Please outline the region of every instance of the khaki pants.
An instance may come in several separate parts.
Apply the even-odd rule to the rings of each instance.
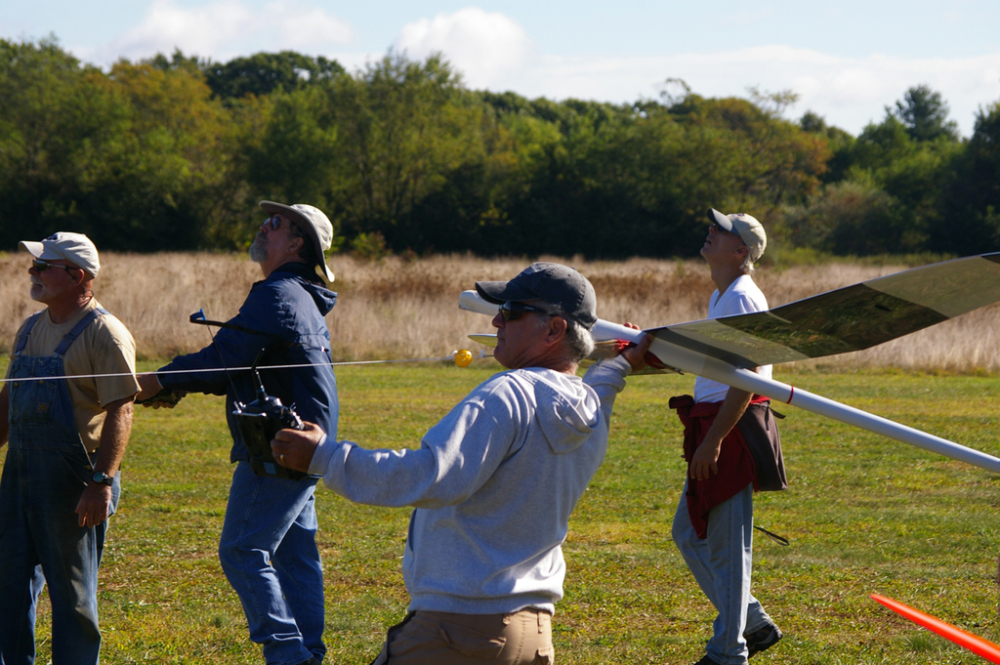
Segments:
[[[423,611],[412,612],[399,624],[390,628],[381,652],[371,665],[482,665],[488,663],[507,665],[551,665],[555,662],[551,636],[551,615],[543,611],[526,609],[512,614],[475,615]]]

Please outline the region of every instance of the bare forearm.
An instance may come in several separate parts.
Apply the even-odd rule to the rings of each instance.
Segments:
[[[102,472],[109,477],[117,474],[130,435],[133,410],[133,398],[129,397],[109,404],[104,407],[107,414],[102,430],[100,445],[94,467],[94,472]],[[102,482],[90,482],[84,489],[75,511],[78,516],[78,524],[82,527],[92,527],[101,523],[108,519],[112,501],[112,487]]]
[[[752,393],[731,387],[728,392],[713,423],[704,437],[706,441],[721,441],[736,425],[748,406],[752,398]]]
[[[689,466],[689,477],[698,480],[705,480],[718,472],[718,460],[721,454],[722,442],[739,420],[746,409],[752,397],[750,393],[731,387],[727,393],[716,417],[692,456]]]
[[[106,418],[102,429],[100,446],[94,468],[101,471],[108,475],[115,475],[119,468],[130,436],[133,414],[133,403],[131,398],[108,404]]]

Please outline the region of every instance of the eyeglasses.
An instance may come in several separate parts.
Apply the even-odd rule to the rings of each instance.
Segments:
[[[77,269],[81,269],[74,266],[66,266],[54,264],[40,259],[34,259],[32,262],[33,267],[39,272],[43,272],[51,268],[62,268],[68,272]]]
[[[279,215],[272,215],[265,220],[264,225],[270,226],[271,230],[277,230],[281,227],[282,219]],[[289,222],[289,229],[291,233],[297,237],[299,237],[298,227],[293,222]]]
[[[724,228],[717,222],[712,225],[716,232],[723,233],[727,233],[733,235],[739,235],[733,230],[728,230]]]
[[[553,315],[553,313],[545,309],[525,304],[521,302],[515,302],[509,301],[502,304],[499,308],[499,312],[504,321],[510,321],[518,319],[525,313],[539,313],[549,315]]]

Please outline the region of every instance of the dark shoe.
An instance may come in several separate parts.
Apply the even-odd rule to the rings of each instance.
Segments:
[[[748,652],[748,658],[768,649],[782,639],[783,635],[779,628],[773,624],[769,624],[751,633],[744,633],[744,637]]]
[[[696,662],[694,665],[721,665],[712,659],[706,654],[703,658]]]
[[[312,657],[306,661],[301,662],[299,665],[321,665],[321,661],[317,660],[315,657]]]

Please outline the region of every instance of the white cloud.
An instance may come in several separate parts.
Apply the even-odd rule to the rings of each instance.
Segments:
[[[666,55],[622,56],[600,55],[601,44],[593,44],[593,55],[561,56],[541,53],[520,23],[502,13],[471,7],[409,23],[401,29],[392,47],[417,60],[439,50],[461,72],[470,89],[511,90],[526,96],[562,100],[570,97],[622,103],[658,96],[659,85],[667,78],[682,78],[703,97],[746,96],[748,86],[774,92],[789,89],[799,94],[799,102],[786,113],[796,118],[809,109],[856,135],[869,121],[881,121],[885,107],[893,105],[909,87],[925,83],[942,94],[963,134],[971,134],[976,110],[1000,99],[1000,52],[970,57],[906,58],[875,53],[862,57],[835,56],[812,49],[774,45],[721,49],[709,52],[685,52]],[[181,7],[176,0],[154,0],[143,21],[97,49],[72,48],[75,55],[86,61],[106,66],[121,57],[133,60],[180,49],[185,53],[224,62],[234,56],[286,49],[335,58],[350,69],[378,59],[384,54],[359,48],[352,27],[308,0],[275,0],[260,9],[252,9],[251,0],[215,0],[195,8]]]
[[[348,24],[320,9],[292,1],[271,2],[258,11],[238,0],[220,0],[195,8],[180,7],[169,0],[155,0],[142,23],[128,30],[114,40],[94,49],[73,49],[80,58],[96,64],[109,64],[123,57],[134,61],[160,53],[171,54],[177,47],[186,54],[226,61],[233,57],[262,51],[271,52],[287,49],[313,54],[353,41],[353,31]]]
[[[857,135],[868,122],[882,120],[885,106],[891,106],[912,86],[924,84],[941,93],[965,136],[971,134],[976,109],[1000,99],[1000,52],[977,57],[912,59],[875,54],[861,58],[833,56],[807,49],[775,45],[709,52],[644,57],[561,56],[545,55],[517,62],[511,59],[502,74],[491,78],[485,68],[478,69],[476,78],[469,77],[470,86],[498,91],[508,89],[530,97],[543,96],[553,99],[578,98],[617,102],[628,102],[657,96],[658,85],[668,78],[683,78],[697,94],[710,97],[747,96],[747,88],[754,85],[764,92],[791,90],[799,95],[799,101],[786,113],[796,118],[809,109],[825,117],[828,122]],[[452,59],[459,69],[464,69],[461,60]]]
[[[327,46],[332,43],[341,45],[350,43],[353,39],[353,30],[348,24],[328,14],[321,8],[299,7],[291,3],[279,2],[267,5],[260,30],[267,30],[267,26],[273,21],[273,25],[277,26],[281,37],[282,47],[297,50],[312,50],[317,47]]]
[[[506,87],[518,80],[512,75],[527,66],[534,46],[522,26],[503,14],[471,7],[449,14],[440,14],[432,19],[425,18],[404,26],[394,45],[395,50],[406,52],[411,59],[423,59],[434,52],[442,52],[449,62],[462,72],[467,86],[474,88],[487,88]]]

